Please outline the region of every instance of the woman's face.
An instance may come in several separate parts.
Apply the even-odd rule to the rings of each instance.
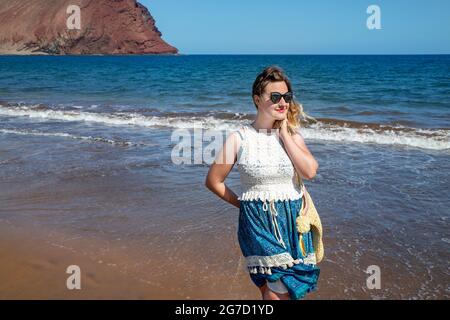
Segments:
[[[287,86],[284,81],[279,81],[275,82],[270,82],[265,88],[264,92],[259,96],[254,96],[255,101],[258,106],[258,111],[269,117],[273,118],[275,120],[285,120],[289,106],[289,105],[283,98],[277,103],[273,103],[270,98],[272,92],[277,92],[283,94],[287,93],[289,91]]]

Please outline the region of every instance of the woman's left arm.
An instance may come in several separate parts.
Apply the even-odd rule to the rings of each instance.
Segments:
[[[318,163],[309,150],[306,145],[303,138],[300,134],[296,133],[291,136],[287,130],[287,126],[282,125],[280,129],[280,137],[285,147],[286,151],[290,158],[293,163],[296,170],[302,177],[309,180],[313,178],[316,174],[318,167]]]

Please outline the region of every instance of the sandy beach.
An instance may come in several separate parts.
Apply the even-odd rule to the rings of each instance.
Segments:
[[[1,280],[0,299],[159,299],[169,298],[160,288],[133,278],[116,270],[113,263],[103,264],[101,260],[96,260],[82,254],[74,252],[74,248],[63,244],[53,243],[44,243],[42,238],[35,235],[31,235],[29,230],[14,230],[2,228],[0,246]],[[67,278],[71,275],[66,273],[66,268],[75,262],[82,270],[81,290],[69,290],[66,285]]]
[[[16,226],[2,222],[0,237],[0,299],[180,299],[239,299],[260,300],[259,292],[248,279],[242,264],[243,260],[238,257],[234,259],[240,265],[236,268],[228,264],[225,273],[218,274],[213,278],[192,278],[192,268],[168,266],[165,274],[151,272],[164,262],[155,257],[154,261],[146,261],[144,267],[138,251],[131,248],[121,248],[109,246],[105,250],[105,244],[94,240],[47,230],[37,231],[28,226]],[[66,285],[67,278],[71,275],[65,271],[69,265],[79,265],[81,272],[81,290],[69,290]],[[336,293],[331,287],[307,295],[306,299],[326,298]],[[328,262],[322,272],[325,278],[333,273],[333,264]],[[208,264],[203,267],[214,273],[213,264]],[[369,298],[369,295],[361,294],[359,298]]]

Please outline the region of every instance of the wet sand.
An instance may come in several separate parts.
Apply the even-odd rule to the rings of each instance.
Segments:
[[[164,299],[259,299],[259,291],[247,281],[243,267],[234,274],[230,274],[228,279],[219,276],[215,282],[213,278],[197,278],[194,273],[194,263],[191,268],[177,267],[176,258],[170,258],[170,265],[155,253],[154,259],[143,260],[138,249],[121,246],[117,247],[91,239],[83,239],[79,236],[47,230],[33,230],[28,226],[16,226],[2,221],[0,236],[0,299]],[[65,272],[69,265],[78,265],[81,271],[81,290],[69,290],[66,286],[67,279],[70,275]],[[211,265],[204,265],[205,269],[215,273]],[[165,271],[161,272],[161,266],[165,266]]]
[[[208,260],[207,255],[215,251],[214,246],[218,246],[217,239],[211,238],[208,246],[202,249],[194,243],[200,239],[190,236],[179,244],[179,249],[171,258],[153,249],[151,256],[146,255],[147,250],[136,243],[132,247],[98,239],[41,228],[37,230],[23,224],[15,225],[2,220],[0,230],[0,299],[201,299],[241,299],[260,300],[259,290],[251,283],[244,267],[244,261],[233,238],[224,236],[222,242],[227,242],[229,246],[228,251],[219,253],[220,261]],[[370,248],[372,244],[362,242],[357,239],[343,239],[341,243],[328,236],[324,239],[327,256],[320,265],[321,271],[318,290],[307,295],[304,299],[416,299],[404,294],[419,292],[424,285],[404,272],[405,265],[400,256],[382,264],[382,290],[369,290],[366,286],[367,275],[361,270],[367,266],[380,263],[380,250],[363,254],[358,248],[365,246]],[[69,290],[66,286],[67,275],[66,268],[70,265],[78,265],[81,270],[81,290]],[[420,261],[416,261],[415,273],[421,276],[428,270],[421,266]],[[434,280],[426,286],[435,285],[437,293],[445,288],[440,289],[438,285],[446,285]],[[445,298],[444,294],[433,298]]]
[[[116,267],[127,259],[111,253],[105,261],[85,254],[82,249],[83,245],[77,238],[68,238],[55,242],[47,242],[44,235],[31,230],[20,227],[2,226],[0,236],[0,299],[180,299],[184,297],[179,293],[162,288],[157,284],[147,282],[143,279],[135,278]],[[80,267],[81,273],[81,289],[68,290],[66,283],[67,279],[71,275],[66,273],[67,267],[74,264]]]
[[[175,266],[168,267],[166,275],[152,274],[152,269],[163,263],[157,260],[145,262],[146,267],[142,269],[142,259],[131,249],[108,247],[107,251],[101,244],[92,240],[87,241],[76,236],[41,230],[37,232],[29,227],[2,224],[0,235],[0,299],[150,299],[154,300],[165,299],[238,299],[260,300],[259,290],[250,281],[245,272],[242,259],[237,258],[238,266],[228,268],[228,274],[219,273],[208,279],[195,277],[191,268],[180,269]],[[78,265],[81,271],[81,290],[69,290],[66,285],[67,278],[71,275],[65,272],[69,265]],[[313,292],[304,299],[320,298],[319,292]],[[210,263],[203,267],[209,269],[211,273],[216,273]],[[323,292],[324,297],[332,292]],[[98,250],[98,254],[93,254],[93,250]]]

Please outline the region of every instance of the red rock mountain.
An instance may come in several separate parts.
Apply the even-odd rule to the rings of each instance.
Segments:
[[[155,25],[155,21],[146,8],[135,0],[0,0],[0,54],[133,54],[175,54],[179,51],[161,39],[161,33]],[[67,24],[74,11],[67,13],[67,9],[71,4],[80,7],[80,29],[69,29]]]

